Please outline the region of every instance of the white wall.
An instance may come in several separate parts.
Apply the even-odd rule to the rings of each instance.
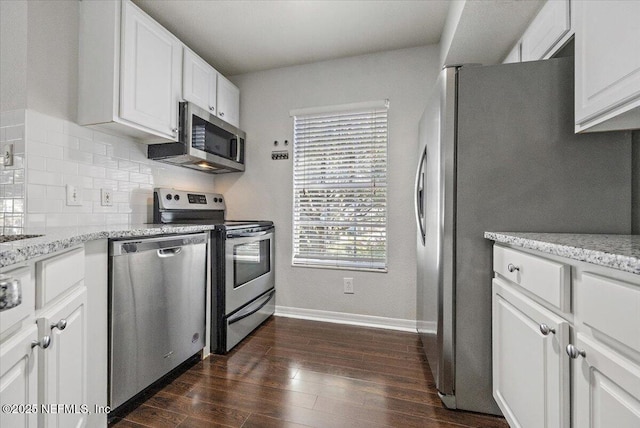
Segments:
[[[27,85],[27,1],[0,1],[0,112],[26,108]]]
[[[387,52],[234,76],[233,80],[241,89],[241,126],[247,133],[247,164],[245,173],[223,175],[216,178],[216,190],[226,195],[230,217],[272,219],[276,226],[276,280],[278,289],[277,306],[367,315],[407,320],[415,320],[415,261],[415,226],[413,202],[414,175],[417,162],[418,121],[423,111],[426,97],[437,76],[439,59],[438,46],[428,46]],[[386,99],[389,99],[388,201],[389,213],[388,273],[380,273],[291,267],[292,227],[292,120],[289,116],[290,109]],[[343,295],[343,277],[354,277],[355,295]],[[273,149],[290,151],[290,160],[272,161],[270,155]],[[281,144],[286,138],[291,143],[287,148]],[[274,140],[281,142],[275,149]]]

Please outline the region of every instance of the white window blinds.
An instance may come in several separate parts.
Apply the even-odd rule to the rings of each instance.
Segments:
[[[294,192],[293,223],[293,264],[343,268],[381,270],[386,271],[387,249],[386,241],[387,215],[387,102],[373,106],[349,105],[347,110],[336,107],[334,112],[322,109],[310,114],[291,113],[294,117],[294,151],[293,186]]]

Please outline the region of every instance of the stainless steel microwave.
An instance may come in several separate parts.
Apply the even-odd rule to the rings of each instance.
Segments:
[[[148,158],[205,172],[214,173],[223,173],[245,171],[245,143],[246,133],[213,115],[208,111],[188,102],[179,102],[179,119],[178,142],[174,143],[153,144],[148,146]]]

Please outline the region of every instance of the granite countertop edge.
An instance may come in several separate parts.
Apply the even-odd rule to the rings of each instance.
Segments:
[[[130,225],[103,227],[58,228],[39,237],[26,239],[0,244],[0,268],[6,267],[33,259],[42,256],[58,252],[93,240],[156,236],[170,234],[195,233],[214,229],[216,225],[168,225],[144,224],[142,225]]]
[[[640,235],[614,235],[604,234],[600,235],[590,234],[530,233],[485,232],[483,237],[493,241],[539,251],[545,253],[598,265],[640,275]]]

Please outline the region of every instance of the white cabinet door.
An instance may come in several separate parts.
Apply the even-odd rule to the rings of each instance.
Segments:
[[[239,112],[240,92],[237,87],[222,75],[218,75],[217,99],[218,117],[234,126],[239,127]]]
[[[576,131],[580,131],[602,123],[598,130],[640,128],[640,23],[640,1],[614,1],[592,0],[590,1],[574,1],[575,21],[575,111]],[[605,121],[612,122],[606,126]]]
[[[548,0],[524,33],[522,39],[522,48],[521,55],[522,61],[531,61],[549,58],[560,45],[560,41],[571,31],[570,10],[570,4],[569,0]]]
[[[191,102],[208,111],[215,115],[216,110],[217,88],[217,71],[207,63],[191,51],[187,49],[184,50],[183,73],[183,98],[187,101]]]
[[[0,349],[0,403],[3,409],[0,413],[0,426],[16,428],[28,427],[35,428],[37,423],[37,407],[37,352],[30,344],[38,339],[38,332],[34,323],[1,344]],[[7,412],[3,405],[18,406],[22,407],[10,407]]]
[[[177,137],[177,109],[181,94],[182,45],[179,40],[145,14],[130,2],[124,2],[122,16],[122,33],[120,107],[120,116],[124,119],[156,131],[170,138]]]
[[[573,413],[575,427],[586,428],[633,428],[640,427],[640,367],[619,355],[604,345],[583,334],[578,333],[575,344],[579,351],[584,351],[584,356],[578,356],[573,365],[574,406]]]
[[[87,337],[86,288],[82,285],[61,301],[45,311],[37,321],[40,335],[50,335],[52,344],[46,349],[40,349],[40,364],[38,388],[39,402],[44,405],[56,404],[65,405],[92,405],[87,400],[87,349],[86,345]],[[78,408],[77,411],[62,411],[47,413],[40,413],[41,427],[81,427],[86,425],[87,415]]]
[[[502,280],[493,279],[493,381],[494,397],[511,427],[535,428],[546,427],[569,427],[570,415],[569,360],[564,350],[569,338],[569,324],[565,321],[518,292]]]

